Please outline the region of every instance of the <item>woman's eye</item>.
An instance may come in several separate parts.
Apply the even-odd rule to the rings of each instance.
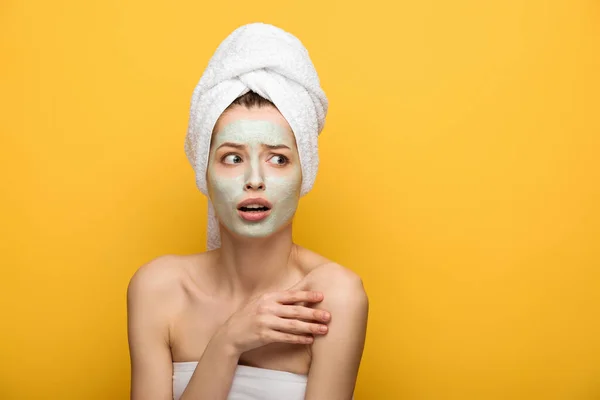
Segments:
[[[275,160],[275,164],[280,165],[286,165],[289,161],[286,156],[280,155],[275,155],[269,160]]]
[[[240,155],[234,154],[228,154],[223,158],[223,162],[227,164],[235,164],[241,162],[241,157],[238,156]]]

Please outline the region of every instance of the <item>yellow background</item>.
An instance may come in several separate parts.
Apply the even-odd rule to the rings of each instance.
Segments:
[[[238,25],[258,21],[273,23],[297,35],[309,50],[332,106],[320,141],[321,167],[314,190],[301,201],[294,228],[296,241],[358,272],[363,277],[371,302],[368,339],[357,385],[356,399],[458,400],[517,399],[600,399],[600,211],[600,2],[591,0],[419,1],[186,1],[3,1],[0,6],[0,82],[1,260],[0,399],[128,399],[129,385],[125,297],[128,280],[139,266],[160,254],[202,252],[205,241],[206,200],[197,190],[183,150],[191,93],[216,46]]]

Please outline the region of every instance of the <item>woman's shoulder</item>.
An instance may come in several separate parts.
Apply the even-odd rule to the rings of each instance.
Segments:
[[[355,332],[359,332],[366,323],[369,311],[369,299],[360,275],[351,269],[336,262],[323,258],[320,263],[313,266],[301,281],[296,285],[295,289],[320,291],[324,294],[324,300],[318,304],[316,308],[327,310],[335,317],[337,329]]]
[[[130,284],[140,284],[154,286],[159,286],[162,284],[167,284],[176,279],[181,274],[185,264],[190,262],[191,255],[185,255],[166,254],[157,257],[139,266],[133,275],[130,281]]]
[[[302,257],[306,272],[304,280],[309,286],[315,290],[321,290],[328,293],[333,293],[337,292],[346,293],[350,292],[357,293],[365,293],[362,279],[359,274],[347,267],[342,265],[306,248],[301,248]]]
[[[149,296],[160,296],[164,301],[180,292],[174,289],[180,287],[190,276],[190,272],[193,267],[203,263],[204,253],[198,254],[183,255],[171,254],[162,255],[153,259],[138,267],[130,279],[128,287],[128,294],[145,294]]]

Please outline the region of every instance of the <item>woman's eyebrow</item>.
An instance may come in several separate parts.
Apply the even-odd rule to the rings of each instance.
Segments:
[[[263,148],[264,147],[274,150],[275,149],[285,149],[292,150],[287,146],[282,144],[276,145],[269,145],[263,144]]]
[[[223,142],[219,147],[219,148],[224,147],[231,147],[242,150],[245,149],[246,145],[230,142]],[[291,150],[289,147],[283,144],[274,145],[262,144],[263,147],[273,150],[276,149],[286,149]]]
[[[231,142],[224,142],[217,148],[226,147],[231,147],[242,150],[243,149],[247,146],[244,145]]]

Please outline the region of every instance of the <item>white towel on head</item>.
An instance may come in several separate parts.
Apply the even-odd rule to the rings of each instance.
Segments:
[[[185,152],[196,173],[196,184],[200,191],[208,196],[206,177],[212,131],[217,120],[222,113],[235,99],[248,92],[252,91],[273,102],[293,130],[298,148],[302,172],[301,197],[309,192],[314,184],[319,163],[317,138],[323,129],[328,108],[328,100],[320,85],[318,76],[307,50],[298,38],[278,27],[263,23],[250,23],[235,29],[217,48],[192,95],[189,124],[185,145]],[[208,203],[208,229],[207,246],[209,250],[220,247],[219,225],[210,197]]]

